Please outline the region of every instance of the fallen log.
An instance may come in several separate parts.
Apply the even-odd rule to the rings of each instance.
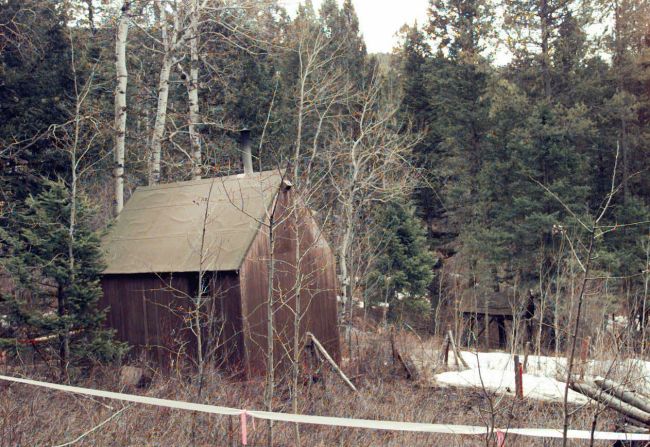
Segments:
[[[600,388],[625,402],[646,412],[650,413],[650,402],[644,399],[637,393],[624,387],[623,385],[608,379],[596,379],[594,381]]]
[[[650,425],[650,413],[644,411],[636,407],[631,405],[612,395],[605,392],[596,386],[585,382],[574,382],[569,384],[573,390],[579,392],[592,399],[620,413],[646,425]]]
[[[649,433],[650,429],[646,427],[640,427],[635,425],[625,424],[616,428],[618,429],[616,430],[622,431],[626,433],[635,433],[640,434]]]
[[[49,335],[41,336],[33,338],[4,338],[0,339],[0,346],[13,347],[17,345],[34,345],[43,343],[54,340],[58,340],[61,334],[51,334]],[[83,330],[73,330],[68,332],[68,336],[72,336],[80,334]]]
[[[650,426],[646,425],[642,422],[635,419],[631,417],[624,415],[621,414],[623,423],[629,426],[642,427],[643,427],[648,430],[650,430]]]
[[[311,339],[318,350],[343,380],[349,388],[358,393],[357,389],[343,372],[322,345],[312,333],[308,332],[306,335]]]

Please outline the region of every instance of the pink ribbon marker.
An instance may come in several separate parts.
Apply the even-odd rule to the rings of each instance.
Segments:
[[[242,440],[242,445],[247,445],[247,411],[243,410],[240,415],[241,434]]]
[[[496,431],[497,443],[497,447],[505,447],[505,433],[500,430],[497,429]]]
[[[241,435],[242,437],[242,445],[247,445],[247,419],[249,415],[251,417],[253,430],[255,430],[255,418],[247,413],[247,410],[244,409],[240,414]]]

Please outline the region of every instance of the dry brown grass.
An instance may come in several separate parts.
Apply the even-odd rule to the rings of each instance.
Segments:
[[[424,387],[406,380],[398,365],[392,363],[388,333],[360,334],[353,339],[352,358],[343,367],[353,377],[360,390],[360,396],[353,395],[330,371],[319,382],[306,381],[301,391],[302,413],[362,418],[488,426],[491,418],[489,401],[496,402],[495,418],[497,426],[560,428],[562,421],[562,405],[529,400],[520,401],[507,397],[499,398],[482,390]],[[56,445],[68,442],[110,417],[125,405],[121,402],[93,399],[16,384],[8,386],[0,384],[0,447],[17,446]],[[224,446],[239,445],[239,418],[215,416],[134,404],[108,423],[74,445],[121,446]],[[305,425],[301,427],[302,446],[413,446],[426,445],[463,446],[496,445],[481,437],[389,432]],[[263,382],[240,382],[222,377],[214,371],[207,382],[200,402],[241,408],[262,409]],[[162,398],[196,401],[196,389],[187,377],[157,375],[149,389],[128,391]],[[114,368],[96,368],[90,376],[79,381],[77,385],[122,392]],[[560,446],[560,441],[508,436],[507,446]],[[437,340],[423,340],[413,334],[399,333],[397,338],[401,348],[424,346],[435,349]],[[277,423],[276,438],[278,446],[295,446],[293,425]],[[571,428],[590,429],[593,413],[591,408],[577,410]],[[249,445],[265,446],[266,422],[258,420],[249,437]],[[620,419],[614,414],[606,412],[599,417],[598,430],[612,430]],[[6,367],[9,374],[26,374],[33,378],[51,379],[37,369]],[[287,391],[279,390],[276,405],[276,411],[290,411],[290,397]],[[589,445],[584,440],[569,445]],[[598,441],[595,445],[612,445]]]

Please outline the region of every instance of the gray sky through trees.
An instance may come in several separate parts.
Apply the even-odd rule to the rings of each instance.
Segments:
[[[359,19],[360,29],[364,37],[369,53],[389,53],[397,42],[395,35],[402,25],[406,23],[411,24],[416,20],[420,24],[424,23],[427,19],[428,0],[352,0]],[[298,5],[303,1],[299,0],[283,0],[279,3],[285,6],[292,15],[296,12]],[[323,0],[313,0],[314,8],[318,10]]]

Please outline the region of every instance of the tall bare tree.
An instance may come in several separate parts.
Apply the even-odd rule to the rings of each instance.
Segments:
[[[379,73],[374,73],[366,88],[352,99],[356,112],[350,117],[351,127],[348,122],[337,125],[334,140],[328,145],[332,148],[326,153],[330,183],[335,192],[341,218],[338,239],[338,259],[348,323],[346,328],[346,338],[350,341],[353,306],[352,300],[356,281],[354,260],[356,256],[355,241],[360,236],[359,229],[364,227],[361,223],[372,204],[381,202],[395,197],[406,196],[413,186],[408,159],[411,150],[418,140],[418,136],[408,130],[408,126],[401,126],[398,122],[397,114],[398,106],[392,98],[387,98],[382,91],[385,86]],[[406,128],[401,133],[395,130],[401,127]]]
[[[149,180],[149,184],[155,184],[159,182],[160,178],[162,141],[164,134],[167,115],[167,107],[169,92],[169,82],[171,70],[174,62],[173,50],[176,45],[177,37],[176,29],[170,34],[169,27],[167,21],[167,9],[166,2],[160,0],[156,0],[155,3],[158,14],[158,21],[161,32],[161,40],[163,48],[163,57],[159,75],[157,104],[154,125],[151,139]]]
[[[161,36],[160,41],[162,48],[162,59],[158,82],[156,111],[150,146],[149,184],[159,183],[161,171],[161,155],[167,117],[170,78],[173,65],[177,64],[182,55],[181,51],[188,39],[192,38],[192,27],[185,24],[188,13],[187,3],[173,3],[166,0],[155,0],[155,4]],[[204,0],[200,5],[193,0],[191,16],[195,17],[198,29],[198,14],[208,1]],[[198,107],[198,98],[195,105]],[[167,13],[171,11],[170,18]]]

